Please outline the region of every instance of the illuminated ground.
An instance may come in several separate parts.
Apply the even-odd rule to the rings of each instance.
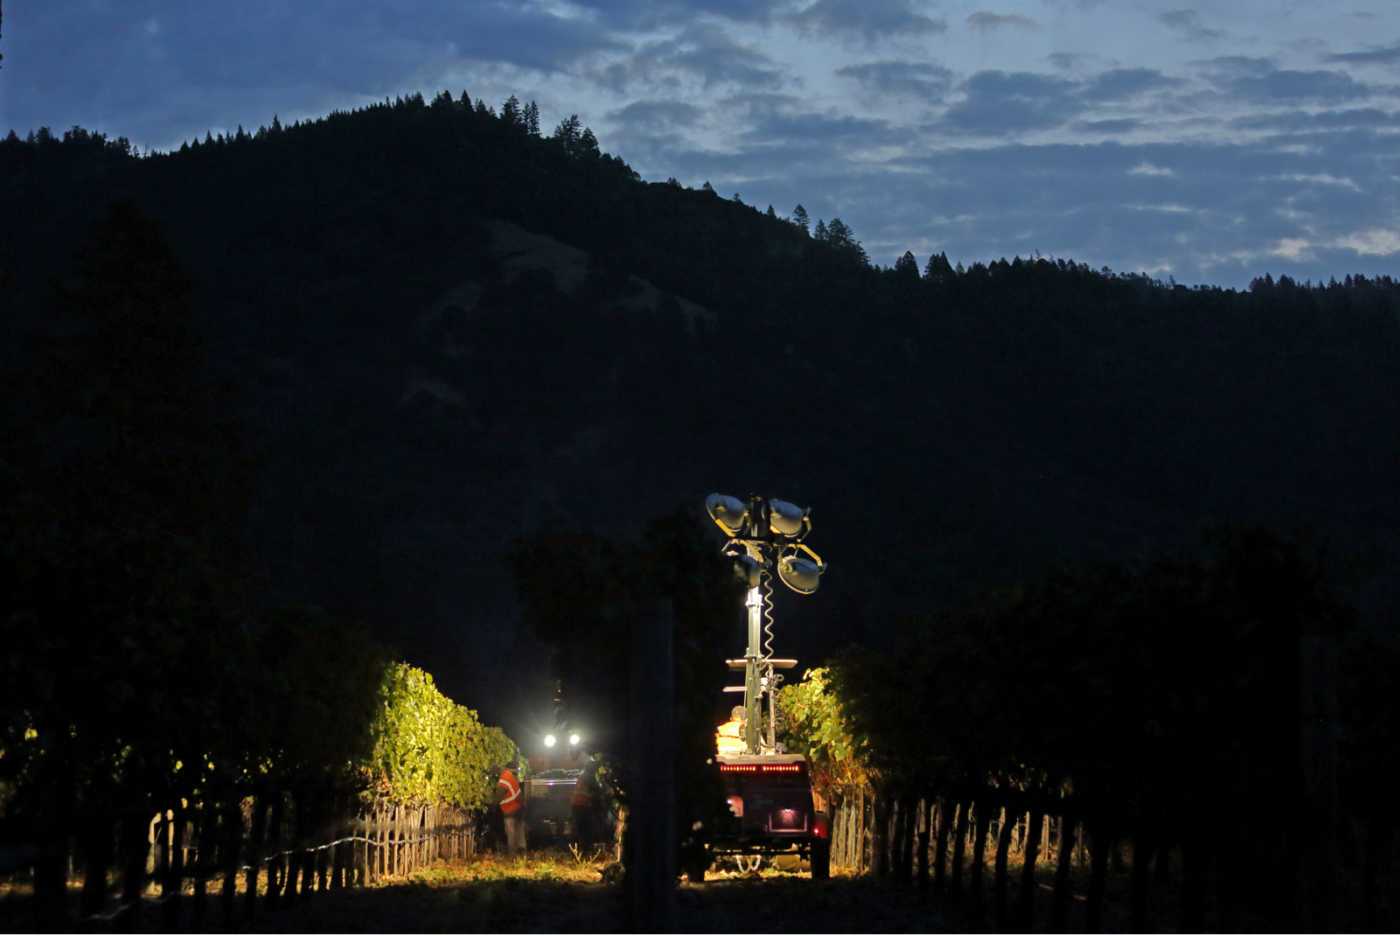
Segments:
[[[413,932],[481,931],[498,932],[609,932],[627,929],[620,886],[602,883],[599,863],[574,861],[569,855],[547,855],[513,863],[488,859],[439,865],[398,882],[367,889],[315,895],[303,904],[263,916],[254,926],[258,931]],[[701,885],[684,884],[678,889],[675,929],[685,932],[925,932],[945,929],[941,913],[914,894],[896,891],[865,878],[838,878],[815,883],[805,874],[768,872],[760,876],[719,875]]]

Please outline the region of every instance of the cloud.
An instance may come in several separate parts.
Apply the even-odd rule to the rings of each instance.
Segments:
[[[713,25],[696,23],[674,36],[644,43],[630,54],[595,71],[594,76],[602,83],[620,93],[640,84],[652,88],[659,86],[679,90],[685,81],[697,81],[705,90],[728,84],[758,90],[769,90],[781,87],[784,82],[784,72],[772,58],[755,48],[733,40],[725,30]]]
[[[1186,39],[1192,41],[1211,41],[1221,39],[1227,35],[1224,31],[1205,27],[1202,23],[1198,11],[1187,8],[1165,12],[1158,15],[1157,20]]]
[[[1296,261],[1312,256],[1312,243],[1305,238],[1290,238],[1281,238],[1267,251],[1270,255],[1288,260]]]
[[[940,98],[950,89],[954,75],[948,68],[927,63],[886,60],[842,67],[835,72],[838,76],[850,78],[869,90],[894,95],[901,94],[927,100]]]
[[[1142,68],[1117,68],[1102,72],[1090,79],[1082,93],[1087,99],[1098,101],[1120,101],[1147,93],[1177,86],[1180,82],[1152,69]]]
[[[1105,134],[1114,135],[1125,134],[1146,126],[1143,121],[1135,118],[1109,118],[1093,120],[1082,120],[1074,122],[1071,126],[1077,133],[1093,135]]]
[[[1332,63],[1356,65],[1375,64],[1389,65],[1400,64],[1400,42],[1389,46],[1375,47],[1367,50],[1330,54],[1325,57],[1325,61]]]
[[[920,12],[913,0],[818,0],[795,15],[792,20],[802,32],[828,34],[845,38],[855,38],[869,42],[894,39],[904,36],[937,34],[947,31],[947,20],[927,16]]]
[[[638,100],[607,114],[609,120],[631,129],[654,133],[661,133],[694,125],[702,119],[703,111],[694,105],[683,101],[663,100]]]
[[[969,15],[966,21],[969,28],[975,31],[988,32],[1006,28],[1033,30],[1040,30],[1040,24],[1034,19],[1017,13],[1003,14],[987,11],[978,11]]]
[[[1301,70],[1277,68],[1270,59],[1231,56],[1213,59],[1204,63],[1207,78],[1219,89],[1242,101],[1258,104],[1280,102],[1333,104],[1349,100],[1362,100],[1371,96],[1374,89],[1340,70]]]
[[[1293,110],[1263,112],[1233,119],[1229,126],[1243,130],[1271,130],[1293,134],[1320,133],[1359,128],[1400,129],[1400,112],[1388,111],[1372,107],[1329,109],[1317,111]]]
[[[832,112],[818,112],[806,108],[803,99],[788,95],[771,94],[734,98],[722,102],[726,110],[741,112],[748,127],[740,134],[742,140],[760,148],[773,147],[786,148],[794,144],[828,146],[843,144],[865,145],[895,142],[904,138],[887,121]]]
[[[129,137],[144,145],[167,146],[215,127],[253,126],[269,121],[274,113],[312,115],[403,93],[435,90],[444,75],[460,73],[474,64],[559,75],[600,54],[624,52],[631,46],[600,24],[533,6],[492,2],[465,4],[452,0],[424,0],[390,14],[379,5],[310,0],[289,4],[255,0],[239,5],[235,14],[211,2],[162,3],[157,0],[126,0],[122,3],[36,4],[25,11],[25,44],[7,50],[4,115],[14,127],[79,125]]]
[[[1155,165],[1149,162],[1143,161],[1134,166],[1127,171],[1129,175],[1156,177],[1171,177],[1176,175],[1175,171],[1169,168]]]
[[[570,0],[573,4],[585,11],[595,20],[604,18],[613,28],[631,30],[654,30],[692,21],[698,16],[712,16],[744,23],[767,23],[784,10],[792,5],[791,0]]]
[[[1334,246],[1354,251],[1363,256],[1392,256],[1400,253],[1400,231],[1376,227],[1352,233],[1336,240]]]
[[[1360,192],[1360,188],[1354,180],[1348,177],[1334,175],[1324,172],[1307,173],[1303,172],[1293,172],[1291,173],[1281,173],[1265,177],[1269,180],[1287,182],[1306,185],[1317,185],[1347,189],[1351,191]]]
[[[1077,100],[1076,83],[1057,77],[1025,72],[983,71],[972,75],[963,86],[965,98],[946,111],[944,122],[954,129],[994,134],[1050,128],[1064,124],[1079,113],[1083,106]]]
[[[1080,53],[1056,52],[1047,56],[1048,61],[1057,69],[1064,71],[1072,70],[1084,62],[1088,60],[1089,56]]]

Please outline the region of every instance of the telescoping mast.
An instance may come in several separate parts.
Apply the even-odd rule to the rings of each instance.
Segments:
[[[744,692],[743,742],[747,755],[776,754],[776,691],[781,678],[774,670],[795,668],[797,661],[773,656],[772,580],[774,571],[786,587],[805,596],[816,592],[826,563],[803,541],[811,530],[811,511],[782,500],[750,495],[747,501],[721,494],[708,495],[705,506],[712,520],[728,538],[722,553],[732,559],[735,574],[747,585],[747,646],[744,658],[726,660],[731,669],[744,671],[744,685],[726,687],[726,692]]]

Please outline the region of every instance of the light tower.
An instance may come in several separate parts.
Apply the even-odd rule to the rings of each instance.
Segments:
[[[810,511],[785,501],[751,495],[746,502],[723,494],[710,494],[705,501],[708,514],[729,539],[722,552],[733,560],[735,573],[747,586],[747,648],[744,658],[727,660],[731,669],[745,671],[743,687],[726,687],[726,691],[744,691],[744,741],[747,754],[776,753],[776,689],[781,679],[774,670],[793,668],[797,660],[773,657],[772,577],[774,568],[783,584],[799,594],[814,594],[827,565],[803,541],[811,529]],[[763,709],[765,695],[768,709],[765,719]]]

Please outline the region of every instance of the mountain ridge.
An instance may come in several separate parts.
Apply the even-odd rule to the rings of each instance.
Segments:
[[[196,283],[195,303],[211,369],[232,385],[259,469],[249,531],[270,596],[337,607],[369,621],[459,697],[468,681],[513,698],[498,661],[529,651],[503,556],[517,537],[576,529],[627,538],[649,518],[717,491],[761,492],[814,506],[817,545],[833,569],[819,597],[780,605],[780,646],[811,663],[844,640],[890,641],[900,615],[926,613],[1056,565],[1189,547],[1204,522],[1235,521],[1307,528],[1347,548],[1393,550],[1400,537],[1400,506],[1393,483],[1400,419],[1400,291],[1386,278],[1310,287],[1262,278],[1249,292],[1179,287],[1060,261],[1018,259],[955,269],[938,253],[924,266],[871,267],[851,244],[817,240],[792,223],[706,191],[639,179],[624,162],[565,138],[538,138],[461,98],[415,99],[145,159],[88,135],[0,143],[0,211],[35,222],[3,243],[12,286],[4,320],[14,379],[22,381],[32,343],[55,323],[50,295],[82,235],[107,203],[126,198],[157,219]],[[533,250],[550,262],[521,266]]]

